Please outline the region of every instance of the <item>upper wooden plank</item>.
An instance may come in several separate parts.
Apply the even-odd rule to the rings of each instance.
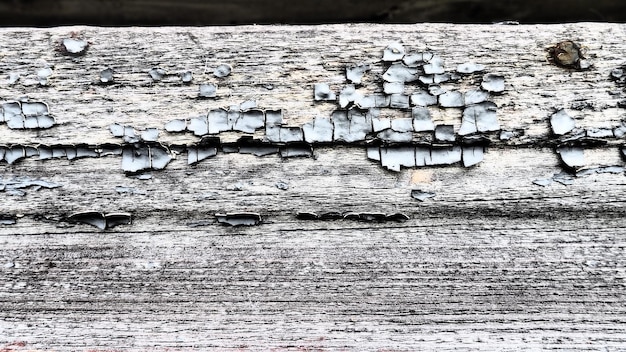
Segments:
[[[254,99],[260,108],[284,110],[284,122],[290,125],[304,124],[316,116],[329,116],[338,104],[314,102],[313,97],[314,83],[328,83],[337,94],[347,83],[345,67],[357,63],[369,63],[373,69],[365,75],[359,92],[382,92],[382,74],[385,66],[381,61],[383,49],[392,42],[402,42],[407,51],[430,51],[442,58],[445,70],[452,71],[460,64],[474,62],[486,66],[485,72],[504,75],[506,92],[493,98],[503,130],[524,130],[524,136],[514,141],[530,143],[549,134],[548,116],[558,108],[577,109],[572,114],[581,128],[612,128],[620,125],[625,109],[616,107],[624,92],[609,77],[611,71],[624,63],[625,25],[593,23],[543,26],[463,25],[426,24],[412,25],[354,25],[281,27],[137,28],[118,29],[81,27],[46,29],[3,29],[0,51],[0,96],[4,101],[24,98],[46,102],[58,125],[54,129],[38,132],[9,130],[0,125],[0,142],[30,144],[117,142],[107,128],[112,123],[130,124],[140,128],[154,127],[162,129],[165,123],[176,118],[187,118],[207,113],[212,108],[227,107]],[[580,71],[556,67],[547,61],[547,48],[567,38],[583,45],[593,66],[590,70]],[[82,38],[90,43],[85,56],[65,56],[60,50],[61,40],[73,37]],[[457,129],[461,122],[459,109],[432,109],[435,123],[453,123]],[[216,99],[198,100],[198,84],[209,82],[218,84]],[[174,75],[155,83],[147,72],[156,66]],[[113,69],[116,85],[100,85],[100,72],[107,68]],[[233,66],[232,74],[224,78],[216,78],[212,72],[220,63]],[[188,142],[196,140],[192,137],[162,133],[163,142]],[[455,86],[447,83],[452,89],[467,90],[478,86],[480,81],[467,79]],[[47,68],[52,69],[45,86],[39,84],[38,71]],[[178,75],[186,71],[193,73],[193,83],[183,85]],[[19,80],[11,85],[9,75],[20,74]],[[413,84],[404,90],[408,94],[418,86]],[[389,111],[390,116],[404,116],[401,112]]]
[[[563,161],[580,166],[623,166],[619,151],[625,139],[615,131],[622,128],[624,90],[610,75],[623,64],[625,25],[582,23],[546,26],[420,24],[416,25],[257,26],[192,28],[109,28],[75,27],[47,29],[2,29],[0,97],[7,117],[15,101],[45,102],[56,125],[42,129],[15,129],[0,123],[0,147],[18,146],[25,153],[36,153],[22,165],[5,155],[5,161],[14,161],[8,168],[15,176],[29,172],[42,178],[47,170],[61,167],[54,159],[55,146],[116,144],[128,147],[120,168],[118,159],[94,162],[81,162],[84,171],[123,177],[125,171],[135,171],[135,164],[148,149],[136,149],[134,139],[121,139],[111,127],[133,126],[139,132],[153,127],[160,131],[157,141],[167,147],[172,157],[190,151],[202,138],[191,133],[169,133],[162,129],[172,119],[205,119],[210,110],[226,108],[237,112],[243,102],[254,101],[261,110],[281,110],[284,126],[300,127],[318,117],[328,118],[341,107],[341,100],[314,101],[314,85],[326,82],[336,96],[349,85],[345,68],[358,63],[371,66],[356,91],[365,94],[383,94],[385,71],[393,62],[383,62],[385,48],[394,42],[408,53],[431,53],[441,59],[442,69],[454,75],[458,66],[470,62],[484,66],[484,71],[439,85],[446,90],[465,93],[483,89],[488,74],[504,78],[504,91],[488,95],[497,113],[497,129],[478,134],[480,149],[489,143],[494,160],[474,173],[513,192],[517,187],[496,166],[512,165],[511,175],[519,171],[532,176],[524,184],[560,168],[554,146],[582,148],[560,150]],[[466,135],[461,136],[464,122],[462,108],[444,107],[439,97],[439,105],[428,106],[434,125],[451,125],[455,134],[451,143],[446,133],[439,137],[431,131],[415,133],[407,144],[467,146]],[[548,48],[564,40],[572,40],[581,45],[591,67],[585,70],[557,66],[548,60]],[[336,149],[329,152],[340,159],[320,158],[319,167],[335,167],[338,162],[349,169],[357,163],[381,168],[374,159],[382,157],[377,149],[369,155],[360,141],[356,149]],[[285,144],[270,139],[268,126],[254,132],[199,133],[220,138],[221,142],[237,142],[240,137],[248,134],[272,146]],[[571,115],[576,129],[562,137],[553,135],[550,118],[561,108]],[[211,167],[228,168],[229,163],[248,160],[269,175],[270,164],[254,157],[240,155],[218,160]],[[393,188],[395,175],[375,170],[358,172],[363,175],[362,186],[374,180],[384,180],[382,188]],[[413,99],[410,107],[381,108],[380,117],[395,121],[412,116]],[[59,199],[64,204],[62,215],[91,206],[76,204],[77,193]],[[45,204],[15,202],[12,212],[45,212]],[[199,99],[199,84],[213,83],[218,86],[215,98]],[[132,201],[119,209],[136,213],[153,207],[148,196],[145,203]],[[451,184],[455,201],[476,196],[475,190]],[[185,159],[170,162],[171,176],[186,172]],[[408,181],[401,187],[410,203],[409,190],[422,176],[400,176]],[[411,81],[404,86],[404,97],[429,87]],[[100,77],[105,69],[113,70],[114,84],[103,84]],[[233,69],[225,78],[215,75],[215,69],[224,63]],[[463,164],[476,153],[482,156],[483,149],[476,150],[463,148]],[[388,169],[407,167],[392,154]],[[257,212],[265,208],[264,203],[254,203],[246,208]],[[460,162],[460,149],[451,149],[453,161]],[[501,193],[479,194],[490,200],[498,200]],[[193,81],[184,83],[181,74],[191,72]],[[215,207],[214,211],[232,209],[228,202]],[[335,148],[346,141],[336,139],[326,145]],[[181,178],[179,182],[193,188],[193,179]],[[578,163],[583,147],[587,158],[583,163]],[[598,130],[611,136],[592,137]],[[386,204],[369,198],[365,203]],[[99,180],[93,180],[93,188],[100,188]],[[80,41],[85,41],[86,50],[81,52]],[[149,153],[161,153],[163,149],[153,148]],[[519,147],[535,147],[526,153]],[[237,184],[235,176],[219,186],[229,182]],[[276,213],[286,210],[281,202]],[[222,144],[219,154],[230,148]],[[104,183],[113,194],[113,184]],[[80,51],[71,56],[67,49]],[[27,107],[37,112],[37,104]],[[156,67],[166,73],[152,72]],[[342,195],[335,204],[343,204]]]

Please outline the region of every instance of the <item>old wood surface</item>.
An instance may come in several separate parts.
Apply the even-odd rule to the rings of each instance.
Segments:
[[[132,146],[110,132],[111,123],[160,130],[158,141],[176,157],[162,170],[146,170],[139,175],[124,173],[119,155],[74,159],[29,157],[10,163],[1,160],[0,291],[0,347],[5,351],[34,349],[43,350],[519,350],[523,349],[616,350],[626,349],[625,256],[626,177],[620,151],[625,142],[619,132],[626,115],[623,86],[609,78],[612,70],[624,64],[626,26],[614,24],[575,24],[544,26],[484,26],[429,24],[396,26],[365,25],[180,28],[108,28],[0,29],[0,103],[45,101],[56,125],[45,129],[11,129],[0,123],[0,144],[5,152],[12,147],[50,149],[80,145],[94,149],[109,144]],[[227,152],[244,133],[220,132],[217,155],[189,166],[186,153],[201,140],[191,133],[167,133],[163,125],[174,119],[189,119],[251,100],[262,110],[282,109],[285,126],[299,126],[339,109],[336,102],[316,102],[313,98],[314,83],[328,83],[336,94],[346,85],[345,66],[361,62],[372,65],[358,90],[365,94],[382,92],[383,50],[392,42],[401,42],[407,51],[429,51],[441,57],[448,72],[467,61],[485,65],[485,72],[442,85],[462,92],[479,87],[483,74],[503,75],[506,90],[489,98],[496,104],[500,130],[486,133],[484,161],[468,169],[458,165],[402,168],[398,173],[384,169],[378,161],[368,159],[366,142],[314,145],[313,157],[293,158]],[[559,67],[547,61],[547,48],[567,38],[581,44],[593,66],[588,71]],[[71,214],[88,211],[131,214],[133,223],[104,229],[67,220]],[[353,218],[306,220],[296,218],[297,212],[405,214],[407,221],[368,221]],[[217,223],[216,213],[258,212],[263,220],[256,226],[231,227]],[[585,163],[577,172],[565,167],[554,149],[565,144],[584,149]],[[563,108],[575,119],[577,129],[564,137],[553,136],[549,116]],[[462,109],[429,106],[434,122],[460,128]],[[66,55],[60,42],[68,37],[89,41],[88,51],[78,56]],[[217,83],[217,98],[198,99],[198,85]],[[381,116],[394,120],[411,116],[408,109],[381,109]],[[115,84],[101,85],[99,72],[110,67],[114,70]],[[233,73],[221,79],[212,73],[219,64],[231,64]],[[170,74],[155,82],[147,72],[157,66]],[[612,136],[576,138],[599,130],[616,130]],[[416,190],[435,194],[422,202],[410,196]],[[193,72],[193,83],[182,84],[179,73]],[[52,71],[43,84],[36,72],[47,67]],[[404,88],[408,95],[419,86],[413,82]],[[262,129],[251,135],[267,143]],[[500,138],[500,131],[514,135],[509,139]]]

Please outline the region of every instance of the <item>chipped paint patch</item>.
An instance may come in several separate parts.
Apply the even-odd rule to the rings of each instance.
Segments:
[[[418,200],[418,201],[423,202],[430,198],[433,198],[437,195],[433,192],[428,192],[417,189],[411,191],[411,197]]]
[[[187,130],[191,132],[197,136],[203,136],[209,133],[209,129],[207,117],[208,116],[202,115],[196,117],[190,118],[187,125]]]
[[[482,161],[484,157],[484,147],[480,146],[463,146],[462,151],[463,167],[470,167],[476,165]]]
[[[384,49],[383,54],[382,60],[388,62],[399,61],[403,59],[405,52],[405,50],[402,44],[398,42],[395,42],[391,43]]]
[[[307,158],[313,157],[313,148],[308,145],[292,145],[290,146],[281,147],[279,153],[282,158],[304,157]]]
[[[409,100],[410,98],[409,96],[402,94],[392,94],[388,97],[390,97],[389,107],[391,108],[398,109],[408,109],[410,106]]]
[[[420,89],[411,95],[411,104],[417,106],[425,106],[436,105],[438,100],[436,96],[432,95],[428,92]]]
[[[329,85],[326,83],[316,83],[314,86],[314,100],[319,101],[333,101],[337,98],[336,97],[335,93],[331,90]]]
[[[391,129],[397,132],[413,132],[413,119],[405,117],[401,118],[399,118],[391,120]]]
[[[341,91],[339,95],[339,105],[341,108],[345,108],[349,106],[354,104],[354,103],[363,99],[363,95],[356,91],[355,85],[346,85]]]
[[[255,226],[260,224],[262,220],[260,214],[256,213],[245,212],[243,213],[216,213],[215,216],[218,223],[235,227],[240,226]]]
[[[434,136],[435,136],[435,140],[441,142],[453,142],[457,139],[456,138],[454,131],[454,126],[452,125],[439,125],[435,127]]]
[[[500,75],[492,74],[487,74],[483,76],[481,86],[485,91],[493,93],[502,93],[505,89],[505,83],[504,76]]]
[[[180,78],[182,83],[185,84],[190,84],[193,80],[193,73],[190,71],[186,71],[181,73],[180,74]]]
[[[275,183],[275,187],[281,190],[285,191],[289,189],[289,184],[283,181],[280,181]]]
[[[100,83],[105,84],[110,84],[114,83],[114,72],[111,68],[107,68],[101,71],[100,72],[99,77]]]
[[[337,110],[331,114],[334,127],[334,133],[333,137],[334,141],[342,141],[347,143],[351,143],[365,140],[367,134],[373,131],[371,122],[366,115],[358,111],[352,109],[347,111],[343,110]]]
[[[141,132],[141,139],[144,141],[154,142],[158,140],[159,134],[160,133],[159,129],[155,128],[148,128]]]
[[[89,43],[85,40],[76,38],[66,38],[62,40],[62,48],[64,53],[71,56],[80,56],[84,55],[89,47]]]
[[[396,171],[400,171],[401,167],[416,167],[415,148],[409,146],[407,147],[395,147],[381,148],[380,151],[381,165],[389,170]]]
[[[216,77],[220,78],[224,78],[230,75],[232,71],[232,67],[228,64],[219,64],[215,69],[213,73]]]
[[[128,225],[132,224],[132,215],[129,213],[104,213],[92,211],[88,211],[84,212],[79,212],[69,215],[66,220],[73,223],[81,223],[90,225],[102,230],[110,229],[120,225]]]
[[[2,113],[0,120],[0,122],[4,121],[10,129],[45,129],[53,127],[55,125],[55,121],[54,117],[50,115],[48,106],[46,103],[39,101],[11,101],[0,104],[0,110]]]
[[[48,84],[48,79],[51,75],[52,77],[53,72],[52,68],[48,67],[40,68],[37,72],[37,76],[39,85],[43,86],[47,86]]]
[[[467,91],[464,95],[464,103],[468,105],[477,104],[487,101],[489,97],[489,93],[483,90],[477,89]]]
[[[586,131],[586,136],[587,136],[591,138],[611,138],[615,137],[613,129],[605,128],[592,128],[587,130]]]
[[[20,73],[14,72],[10,72],[8,76],[8,78],[6,82],[9,86],[13,86],[14,84],[18,82],[21,77]]]
[[[401,63],[394,63],[385,72],[382,77],[386,82],[411,82],[416,81],[419,77],[419,70],[416,68],[406,66]]]
[[[334,127],[332,122],[330,118],[320,117],[315,117],[312,122],[305,123],[302,128],[304,136],[304,140],[308,143],[329,143],[333,141]]]
[[[262,110],[254,109],[249,109],[241,112],[241,113],[233,125],[233,130],[242,132],[247,133],[253,133],[257,130],[261,129],[265,127],[265,115]]]
[[[217,85],[213,83],[205,83],[199,85],[198,97],[201,98],[215,98],[217,95]]]
[[[385,94],[400,94],[404,93],[404,82],[384,82],[383,85],[383,90]]]
[[[413,127],[415,132],[428,131],[433,131],[435,127],[430,112],[427,108],[423,107],[415,107],[411,110],[413,121]]]
[[[319,218],[319,217],[316,213],[310,212],[299,212],[296,214],[296,218],[299,220],[318,220]]]
[[[465,104],[462,92],[454,91],[449,91],[438,96],[439,106],[444,108],[463,107]]]
[[[26,157],[26,153],[24,147],[20,146],[13,146],[9,147],[0,147],[0,155],[2,155],[4,160],[10,165],[21,159],[25,158]]]
[[[149,75],[154,82],[158,82],[162,80],[167,74],[167,72],[163,69],[156,67],[151,69],[148,72]]]
[[[442,74],[445,72],[443,60],[439,57],[437,56],[433,56],[429,61],[428,59],[428,63],[423,66],[424,73],[428,75],[435,74]]]
[[[62,187],[62,185],[57,183],[52,182],[39,179],[32,179],[26,176],[17,177],[5,180],[0,177],[0,192],[4,192],[10,195],[17,196],[24,196],[27,194],[27,190],[37,191],[43,188],[48,189],[52,189]]]
[[[13,225],[17,223],[17,219],[15,216],[7,214],[0,214],[0,225],[4,225],[5,226],[9,225]],[[7,267],[6,264],[5,267]]]
[[[389,170],[398,172],[403,167],[414,167],[437,166],[450,165],[462,162],[462,150],[461,146],[438,147],[412,146],[389,146],[387,147],[371,147],[367,149],[367,157],[372,160],[380,161],[381,165]],[[467,159],[466,166],[472,166],[481,161],[483,156],[483,151],[482,147],[466,147]]]
[[[166,147],[158,145],[148,146],[150,145],[141,145],[137,146],[125,146],[122,150],[122,168],[124,172],[131,173],[135,173],[150,169],[157,170],[164,169],[169,162],[171,161],[172,157],[169,151]]]
[[[575,120],[563,109],[561,109],[556,112],[550,116],[550,124],[552,130],[555,135],[563,135],[573,130],[576,126]]]
[[[363,76],[366,72],[370,71],[370,64],[353,64],[346,67],[346,79],[354,84],[361,84]]]
[[[462,123],[460,128],[458,134],[463,136],[479,132],[484,132],[499,131],[500,129],[496,114],[496,105],[491,102],[485,102],[479,104],[471,105],[465,108],[463,112]]]
[[[198,145],[196,146],[191,146],[187,148],[188,164],[191,165],[195,164],[201,161],[217,155],[217,148],[213,146],[206,146]]]
[[[470,74],[484,71],[486,67],[484,65],[468,62],[470,63],[466,63],[458,65],[456,69],[456,72],[464,74]]]
[[[557,147],[557,152],[559,155],[562,162],[566,167],[570,169],[575,170],[585,165],[585,161],[583,149],[579,147]]]
[[[416,165],[420,167],[423,160],[425,166],[438,165],[451,165],[456,163],[460,163],[462,159],[462,151],[460,146],[451,146],[453,147],[439,148],[434,148],[430,150],[430,155],[425,155],[420,148],[416,148]]]
[[[626,168],[622,166],[612,165],[614,166],[604,166],[588,168],[580,169],[576,172],[576,177],[583,177],[595,174],[604,174],[608,173],[613,174],[623,174],[626,172]]]

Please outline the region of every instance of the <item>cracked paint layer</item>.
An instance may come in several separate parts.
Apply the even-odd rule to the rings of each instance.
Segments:
[[[491,93],[501,93],[504,89],[504,76],[487,73],[480,77],[480,87],[463,92],[442,87],[440,83],[455,82],[485,71],[485,66],[477,63],[459,65],[456,72],[446,72],[443,60],[432,52],[407,52],[401,43],[391,43],[383,52],[383,62],[387,65],[380,76],[383,84],[382,92],[362,93],[358,85],[372,69],[372,64],[366,63],[345,65],[346,83],[336,95],[328,83],[317,83],[313,85],[313,100],[334,103],[339,107],[328,116],[317,116],[301,125],[296,126],[283,124],[281,109],[260,109],[253,100],[229,107],[213,108],[204,115],[169,121],[164,128],[167,133],[182,133],[186,131],[200,137],[233,131],[252,136],[259,143],[276,144],[277,148],[264,146],[265,151],[259,153],[242,147],[222,147],[223,152],[247,150],[252,154],[279,153],[282,157],[311,156],[313,147],[318,144],[334,144],[362,145],[375,141],[390,144],[407,144],[409,149],[418,144],[433,142],[457,143],[457,135],[464,137],[499,131],[495,104],[489,100]],[[428,106],[437,105],[441,108],[463,108],[461,127],[456,135],[443,125],[436,130]],[[123,137],[126,143],[149,142],[158,142],[157,130],[146,130],[142,133],[135,133],[117,128],[115,135]],[[145,153],[137,151],[131,159],[132,153],[126,151],[124,159],[125,170],[145,170],[148,164]],[[409,162],[393,162],[396,149],[382,149],[378,152],[388,169],[397,170],[399,166],[413,165]],[[416,162],[415,166],[440,164],[442,152],[435,148],[433,156]],[[379,118],[380,110],[385,108],[402,111],[408,117],[392,118]],[[200,85],[199,97],[215,97],[216,86],[212,84]],[[206,158],[195,148],[189,148],[188,163],[193,164]],[[454,162],[445,161],[441,164],[460,162],[460,148],[455,147],[446,156],[455,155]],[[166,73],[155,68],[150,72],[153,79],[160,80]],[[476,157],[463,165],[474,165],[484,149],[476,149]],[[436,131],[430,139],[415,133]],[[405,94],[408,83],[411,87],[412,93]],[[233,69],[220,65],[224,72]],[[265,132],[260,138],[258,132]]]
[[[289,125],[283,122],[283,110],[259,108],[253,99],[235,105],[214,107],[193,117],[171,120],[164,125],[165,133],[190,133],[202,139],[213,138],[213,143],[189,143],[181,146],[160,144],[161,130],[154,127],[138,128],[118,123],[109,126],[112,135],[123,140],[119,145],[85,146],[44,146],[32,147],[16,145],[0,146],[0,160],[12,164],[37,154],[41,160],[64,158],[71,160],[86,157],[121,156],[123,171],[130,174],[165,168],[177,154],[187,153],[187,163],[192,165],[223,153],[234,152],[259,156],[278,155],[283,158],[312,157],[315,146],[338,144],[365,148],[368,157],[389,170],[459,164],[469,168],[478,164],[485,158],[486,148],[493,136],[504,142],[523,135],[523,131],[501,131],[497,116],[497,106],[490,98],[506,91],[504,75],[489,73],[483,64],[471,62],[460,64],[448,72],[443,61],[436,53],[411,51],[396,41],[384,49],[381,62],[346,64],[345,69],[345,83],[335,93],[327,82],[313,85],[313,100],[337,106],[328,116],[316,116],[299,125]],[[577,129],[575,120],[562,108],[550,116],[550,127],[555,136],[565,136],[552,144],[567,169],[583,167],[579,151],[606,138],[620,138],[626,135],[626,127]],[[55,123],[45,102],[24,100],[0,102],[0,121],[15,129],[51,128]],[[448,122],[435,126],[431,114],[437,109],[460,113],[460,128]],[[217,86],[213,83],[199,84],[198,98],[216,97]],[[378,73],[374,80],[381,83],[376,91],[365,91],[361,85],[373,71]],[[156,66],[147,72],[154,82],[162,80],[169,74]],[[243,138],[236,142],[222,143],[220,133],[239,132]],[[113,69],[106,68],[100,72],[101,84],[113,82]],[[219,79],[231,74],[232,66],[224,64],[214,69]],[[176,73],[182,83],[190,83],[194,76],[190,70]],[[622,68],[611,70],[610,77],[619,83],[624,76]],[[470,88],[467,83],[479,85]],[[457,82],[462,89],[453,87]]]

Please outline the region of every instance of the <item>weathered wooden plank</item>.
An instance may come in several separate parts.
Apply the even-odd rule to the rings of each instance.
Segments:
[[[472,26],[423,24],[407,26],[353,25],[299,27],[160,28],[103,28],[3,29],[0,50],[0,97],[5,120],[19,101],[18,118],[55,118],[51,128],[20,129],[0,122],[2,154],[0,229],[0,342],[5,349],[140,349],[297,350],[533,349],[620,350],[625,343],[623,227],[625,208],[621,125],[624,118],[624,88],[609,75],[623,64],[624,24],[575,24],[551,26]],[[441,85],[451,91],[480,90],[486,74],[503,75],[506,90],[488,97],[496,106],[498,129],[461,136],[463,107],[428,106],[434,125],[453,125],[453,141],[434,140],[433,131],[410,132],[411,139],[386,144],[370,131],[362,140],[313,143],[313,157],[286,158],[273,154],[261,157],[244,153],[249,144],[238,139],[244,135],[253,137],[265,148],[286,148],[294,145],[272,139],[267,116],[282,108],[284,127],[300,127],[318,116],[330,118],[341,101],[315,102],[314,84],[328,83],[337,96],[346,85],[345,67],[360,62],[371,66],[357,92],[383,94],[383,74],[391,63],[380,62],[386,45],[400,41],[408,51],[431,51],[441,58],[448,73],[467,61],[485,65],[485,71]],[[253,99],[264,114],[263,127],[254,132],[172,133],[163,130],[172,119],[188,119]],[[484,161],[466,169],[459,164],[403,167],[396,173],[367,158],[369,146],[381,155],[393,147],[439,149],[484,147]],[[558,67],[546,59],[547,48],[566,38],[585,45],[592,67],[586,70]],[[124,173],[122,150],[166,150],[173,159],[162,169]],[[216,213],[258,213],[263,218],[258,226],[232,227],[218,224]],[[561,108],[574,118],[577,129],[555,136],[550,119]],[[584,169],[563,166],[558,148],[585,149]],[[116,136],[111,132],[128,125],[139,132],[158,127],[158,142]],[[60,46],[66,38],[86,39],[90,48],[82,55],[68,56]],[[190,166],[187,159],[202,138],[217,154]],[[119,220],[123,223],[104,229],[67,220],[76,212],[97,212],[91,221],[97,225]],[[412,117],[410,108],[382,108],[379,116],[394,121]],[[199,84],[218,83],[216,98],[198,99]],[[338,219],[305,219],[297,213],[340,214]],[[100,72],[110,66],[114,71],[114,84],[100,83]],[[212,73],[219,64],[232,65],[232,73],[220,79]],[[433,87],[426,84],[406,83],[405,95]],[[148,72],[158,66],[169,74],[155,81]],[[194,75],[191,84],[183,83],[179,74],[189,70]],[[130,214],[132,223],[105,215],[112,213]],[[28,113],[41,107],[36,102],[48,103],[49,113]],[[33,154],[14,161],[15,149]],[[384,218],[380,215],[404,214],[408,219]],[[331,121],[336,132],[341,126],[336,114]],[[117,155],[104,155],[105,148],[121,150]],[[72,158],[78,151],[96,157]],[[422,192],[424,201],[413,198]]]

